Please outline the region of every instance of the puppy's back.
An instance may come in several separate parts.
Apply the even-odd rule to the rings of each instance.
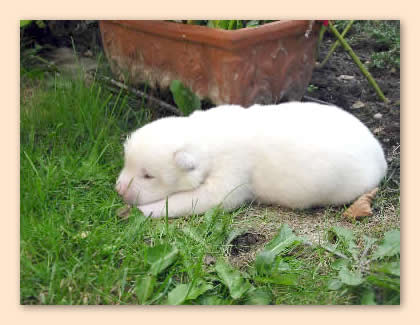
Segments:
[[[368,129],[356,118],[350,114],[336,107],[309,103],[289,103],[273,106],[251,108],[249,112],[258,127],[258,134],[255,147],[257,151],[253,178],[256,194],[262,201],[279,204],[294,208],[302,208],[321,205],[346,203],[376,186],[386,173],[386,163],[381,146]]]

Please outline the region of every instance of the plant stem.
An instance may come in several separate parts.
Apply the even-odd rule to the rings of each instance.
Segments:
[[[340,42],[344,49],[347,51],[354,61],[358,66],[362,73],[363,73],[375,90],[377,94],[385,103],[389,102],[390,101],[386,98],[381,90],[375,80],[369,72],[364,66],[358,57],[347,42],[340,34],[330,21],[329,22],[329,27],[334,34]]]
[[[332,47],[330,49],[327,55],[322,62],[316,65],[317,70],[318,69],[321,69],[326,63],[332,54],[336,49],[340,42],[339,40],[336,40]],[[354,22],[354,20],[350,20],[341,34],[341,37],[344,38],[346,34],[351,27]],[[323,32],[320,36],[319,42],[318,47],[322,41],[323,37]],[[325,32],[326,30],[325,26],[321,26],[323,27],[323,31]],[[322,38],[321,36],[322,34]]]

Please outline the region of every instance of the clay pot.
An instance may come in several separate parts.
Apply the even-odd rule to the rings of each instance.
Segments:
[[[146,83],[153,87],[168,87],[173,79],[177,79],[189,87],[201,98],[208,98],[216,105],[231,103],[247,107],[255,103],[266,104],[283,101],[300,100],[309,84],[314,66],[319,24],[312,21],[279,21],[252,28],[230,31],[163,21],[139,21],[116,20],[99,22],[104,50],[114,74],[120,79],[135,85]]]

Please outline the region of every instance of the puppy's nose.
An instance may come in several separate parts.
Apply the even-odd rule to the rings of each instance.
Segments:
[[[117,182],[116,187],[115,185],[115,190],[117,191],[119,195],[123,196],[125,194],[126,190],[126,186],[122,186],[124,185],[120,182]]]

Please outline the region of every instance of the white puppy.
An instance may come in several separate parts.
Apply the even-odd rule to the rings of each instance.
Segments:
[[[347,203],[377,186],[386,173],[387,166],[381,146],[366,127],[352,115],[336,107],[309,103],[292,102],[278,105],[266,106],[255,105],[247,109],[232,105],[222,106],[206,111],[199,111],[188,117],[168,117],[153,122],[133,132],[124,145],[125,151],[125,165],[118,179],[116,188],[126,202],[137,206],[147,216],[160,217],[166,214],[166,198],[168,198],[168,216],[173,217],[202,213],[219,204],[227,211],[237,208],[246,201],[255,199],[264,203],[271,203],[292,208],[304,208]]]

